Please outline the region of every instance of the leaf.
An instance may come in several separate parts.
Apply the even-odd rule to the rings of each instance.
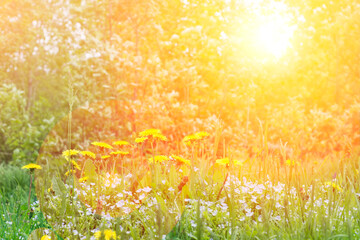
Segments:
[[[216,169],[215,170],[213,175],[213,179],[215,183],[222,184],[225,178],[225,175],[220,171]]]
[[[88,177],[88,181],[91,182],[96,182],[97,180],[97,176],[96,169],[92,161],[93,160],[86,160],[85,164],[84,165],[84,175]]]
[[[66,196],[66,188],[62,180],[57,177],[53,177],[52,179],[53,189],[55,193],[55,195],[60,196],[63,200]]]

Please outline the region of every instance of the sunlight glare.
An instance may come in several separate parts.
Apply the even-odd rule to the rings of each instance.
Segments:
[[[269,55],[269,54],[275,57],[275,58],[279,58],[284,55],[286,51],[291,45],[291,39],[293,35],[294,31],[294,27],[289,25],[287,19],[279,14],[275,16],[268,16],[261,20],[257,25],[254,36],[254,42],[256,49],[264,54]]]

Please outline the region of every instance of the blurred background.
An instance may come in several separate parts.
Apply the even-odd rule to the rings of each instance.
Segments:
[[[119,108],[118,120],[122,118],[132,124],[119,127],[129,135],[149,127],[160,128],[172,139],[178,139],[197,130],[203,130],[221,135],[223,141],[238,151],[238,156],[247,159],[266,147],[268,152],[277,152],[281,143],[286,143],[290,156],[308,162],[309,156],[319,158],[338,153],[351,154],[360,146],[360,109],[359,95],[360,91],[360,4],[356,0],[338,1],[271,1],[226,0],[222,1],[99,0],[1,0],[0,9],[0,162],[19,165],[35,161],[42,141],[53,126],[73,109],[90,106],[93,102],[112,99],[125,101]]]

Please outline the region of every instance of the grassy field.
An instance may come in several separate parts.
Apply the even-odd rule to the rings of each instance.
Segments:
[[[166,239],[189,240],[252,239],[303,240],[360,239],[360,5],[358,0],[304,1],[284,0],[200,0],[2,0],[0,7],[0,240],[99,239],[111,240]]]
[[[28,170],[10,166],[1,165],[1,235],[3,239],[25,239],[36,228],[51,228],[65,239],[118,239],[328,239],[360,239],[360,215],[359,154],[334,153],[327,157],[305,161],[276,158],[262,150],[255,156],[245,161],[241,161],[227,157],[214,159],[212,155],[213,144],[211,135],[202,132],[187,136],[183,140],[184,145],[177,150],[184,157],[162,152],[172,143],[158,130],[145,130],[135,140],[134,145],[124,141],[116,147],[107,149],[112,142],[92,142],[87,152],[74,150],[50,157],[43,150],[37,163],[43,168],[35,170],[37,193],[40,201],[35,201],[34,188],[31,197],[32,201],[30,214],[27,204],[29,186],[29,174]],[[110,157],[102,157],[100,162],[95,162],[100,155]],[[94,158],[90,157],[93,152],[99,154]],[[285,154],[285,145],[279,151]],[[44,213],[49,223],[45,220],[40,210]]]

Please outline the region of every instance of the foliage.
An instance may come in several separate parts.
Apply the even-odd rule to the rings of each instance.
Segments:
[[[0,150],[1,162],[10,162],[12,159],[12,163],[21,165],[26,162],[34,161],[37,157],[39,149],[45,135],[49,130],[53,124],[54,118],[46,119],[47,118],[39,119],[36,122],[32,119],[31,114],[26,108],[26,100],[24,97],[24,92],[16,88],[15,84],[5,84],[0,87],[0,106],[2,110],[0,114]],[[38,111],[42,109],[41,105],[36,110]]]
[[[29,190],[29,174],[17,167],[12,166],[0,165],[0,236],[5,239],[22,239],[26,240],[28,235],[35,229],[42,227],[49,227],[39,209],[38,203],[35,199],[35,190],[30,198],[34,200],[31,206],[32,212],[29,212],[27,205],[27,198]]]
[[[275,3],[271,1],[265,1],[261,4],[238,1],[190,3],[183,1],[95,1],[37,1],[5,1],[1,6],[1,24],[3,31],[1,77],[5,82],[11,82],[24,91],[21,107],[30,111],[31,120],[18,120],[22,123],[30,121],[34,128],[30,131],[23,131],[36,139],[43,138],[42,121],[52,115],[58,120],[67,110],[69,90],[74,92],[74,107],[105,99],[127,99],[129,107],[126,111],[131,122],[130,132],[137,132],[139,114],[146,114],[153,118],[151,126],[177,122],[176,131],[195,131],[200,127],[207,130],[208,121],[218,118],[231,139],[242,148],[262,147],[258,137],[261,128],[269,127],[270,144],[277,145],[287,142],[289,147],[295,148],[303,142],[309,143],[298,154],[310,151],[316,155],[327,155],[332,148],[342,149],[359,145],[358,127],[359,119],[359,86],[357,65],[360,48],[356,37],[358,32],[359,6],[353,1],[334,1],[324,4],[313,1]],[[257,52],[250,42],[260,6],[264,16],[270,15],[274,12],[289,19],[289,24],[295,28],[291,46],[283,57],[277,59]],[[16,145],[3,150],[9,156],[16,148],[15,159],[32,158],[32,153],[17,153],[22,148],[38,149],[38,144],[24,141],[25,146]],[[342,139],[335,143],[326,132],[329,128],[313,123],[315,117],[324,126],[339,117],[335,126],[345,126],[343,130],[336,132]],[[9,132],[4,141],[13,142],[22,138]],[[12,126],[13,132],[19,133],[19,126]],[[20,38],[13,29],[23,33]],[[303,137],[294,138],[294,132]],[[29,10],[24,14],[23,7]],[[312,146],[319,143],[325,146]],[[14,116],[5,116],[8,120]]]

